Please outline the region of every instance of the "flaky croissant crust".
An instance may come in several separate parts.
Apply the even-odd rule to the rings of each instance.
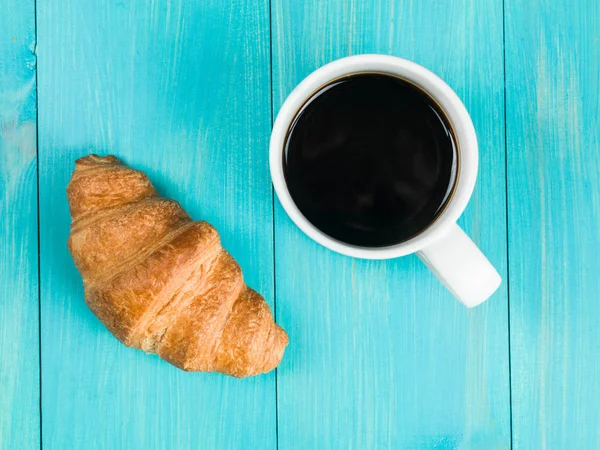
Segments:
[[[107,328],[125,345],[156,354],[177,367],[189,371],[215,371],[240,378],[270,371],[279,364],[288,341],[287,333],[274,322],[270,309],[263,298],[244,283],[240,266],[221,246],[218,232],[207,222],[194,222],[176,201],[159,197],[145,173],[124,166],[115,156],[90,155],[76,161],[76,167],[67,189],[72,221],[68,247],[83,279],[86,303]]]

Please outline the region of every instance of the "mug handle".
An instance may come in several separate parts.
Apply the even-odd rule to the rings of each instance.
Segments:
[[[474,307],[484,302],[497,290],[501,283],[501,278],[496,270],[475,244],[457,224],[453,224],[448,233],[438,240],[418,252],[418,256],[456,298],[468,308]]]

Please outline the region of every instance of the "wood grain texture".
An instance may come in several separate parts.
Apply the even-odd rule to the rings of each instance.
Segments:
[[[290,348],[278,372],[279,446],[286,449],[449,448],[509,448],[510,438],[507,287],[506,282],[488,303],[471,311],[459,305],[415,256],[396,260],[370,262],[343,257],[318,246],[300,232],[277,203],[275,212],[276,288],[278,321],[290,332]],[[452,0],[441,5],[436,1],[382,0],[367,2],[355,0],[306,1],[272,0],[272,27],[274,103],[276,111],[296,84],[317,67],[339,57],[366,52],[388,53],[411,59],[438,73],[457,91],[472,114],[480,143],[480,174],[473,199],[460,222],[506,279],[506,230],[502,7],[502,0]]]
[[[518,449],[600,449],[600,306],[598,299],[600,288],[600,205],[599,200],[600,182],[600,3],[596,0],[561,1],[539,0],[526,2],[506,0],[506,63],[509,222],[512,383],[514,447]]]
[[[37,199],[35,53],[34,1],[0,0],[0,291],[0,449],[36,449],[40,447],[39,374],[39,320],[38,279]]]
[[[270,128],[269,12],[266,1],[209,0],[204,2],[156,1],[65,2],[57,0],[38,1],[39,109],[42,324],[43,441],[47,449],[80,448],[113,449],[153,448],[268,449],[276,447],[275,374],[240,381],[220,375],[185,373],[156,358],[120,345],[84,305],[81,280],[65,247],[70,223],[65,191],[76,158],[92,151],[102,154],[112,152],[132,166],[146,171],[162,195],[177,199],[194,218],[208,220],[220,231],[223,244],[242,266],[247,283],[273,302],[272,200],[266,155]]]

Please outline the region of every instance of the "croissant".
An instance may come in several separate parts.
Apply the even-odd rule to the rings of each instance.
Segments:
[[[160,197],[145,174],[124,165],[114,156],[89,155],[76,161],[75,169],[67,189],[72,221],[68,247],[83,279],[85,300],[89,307],[114,336],[127,346],[158,354],[161,358],[186,371],[218,372],[237,377],[244,377],[268,372],[279,364],[288,341],[287,333],[275,323],[269,307],[263,298],[244,283],[240,266],[221,246],[218,232],[209,223],[192,220],[177,202]]]

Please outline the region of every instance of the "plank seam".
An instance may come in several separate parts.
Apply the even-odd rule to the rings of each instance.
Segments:
[[[507,294],[507,328],[508,350],[508,360],[509,404],[509,420],[510,442],[510,448],[513,449],[513,418],[512,395],[512,376],[511,353],[511,325],[510,318],[511,314],[510,301],[510,266],[509,259],[510,255],[509,246],[509,202],[508,198],[509,194],[508,181],[508,143],[507,120],[507,104],[506,49],[506,0],[502,0],[502,18],[503,40],[503,64],[504,98],[504,116],[505,160],[505,209],[506,231],[506,272]]]
[[[273,90],[273,67],[272,10],[272,1],[268,0],[269,18],[269,72],[270,94],[271,130],[274,122],[274,108],[273,99],[274,95]],[[273,306],[275,319],[277,322],[277,303],[276,260],[276,252],[275,247],[276,243],[275,238],[275,195],[273,186],[271,183],[272,205],[272,235],[273,257],[273,299],[274,297]],[[275,427],[276,435],[276,449],[279,450],[279,429],[278,392],[278,370],[276,367],[275,372],[275,399],[276,421]],[[269,152],[270,150],[270,139],[269,141]]]
[[[35,85],[36,125],[36,184],[37,188],[36,193],[37,231],[37,243],[38,251],[37,260],[38,292],[38,349],[39,391],[39,418],[40,440],[40,450],[43,450],[43,433],[42,394],[42,336],[41,313],[41,257],[40,224],[40,195],[39,144],[39,105],[38,70],[38,57],[37,53],[38,37],[38,29],[37,0],[34,0],[34,46],[33,51],[35,58]]]

